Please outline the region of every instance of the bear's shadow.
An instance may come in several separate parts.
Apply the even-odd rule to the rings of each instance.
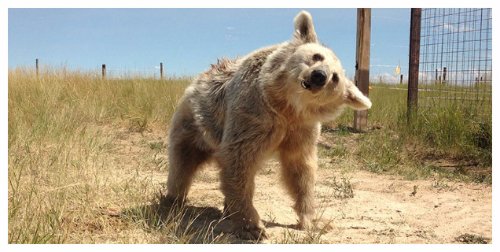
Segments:
[[[222,211],[213,207],[203,207],[193,206],[186,204],[180,207],[165,199],[161,199],[150,203],[122,210],[120,214],[120,217],[143,225],[143,229],[148,232],[158,231],[160,234],[159,243],[192,243],[196,244],[203,243],[228,243],[233,244],[258,243],[258,241],[242,240],[231,234],[231,222],[228,217],[224,215]],[[284,226],[277,223],[264,221],[265,227]]]

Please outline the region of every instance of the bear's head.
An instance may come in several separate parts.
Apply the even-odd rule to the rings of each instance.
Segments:
[[[356,110],[362,110],[369,109],[372,105],[370,100],[346,77],[344,68],[342,67],[341,63],[332,50],[319,43],[314,27],[311,15],[308,12],[302,11],[294,18],[295,31],[293,39],[271,56],[270,63],[280,66],[267,66],[275,69],[273,82],[277,84],[274,88],[279,89],[282,94],[286,95],[286,99],[296,110],[321,111],[326,112],[331,111],[334,117],[339,113],[338,109],[346,105]]]

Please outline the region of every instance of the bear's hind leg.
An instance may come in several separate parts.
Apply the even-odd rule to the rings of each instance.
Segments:
[[[211,152],[207,149],[200,148],[194,141],[195,140],[192,134],[186,135],[174,130],[169,134],[178,134],[170,137],[169,150],[169,170],[167,184],[167,199],[182,203],[185,201],[187,195],[193,180],[193,178],[196,172],[211,156]]]

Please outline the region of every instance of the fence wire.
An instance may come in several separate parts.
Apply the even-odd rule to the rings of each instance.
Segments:
[[[427,107],[463,105],[477,109],[478,113],[491,116],[492,76],[492,9],[469,8],[467,9],[461,8],[459,9],[422,9],[419,78],[419,106]]]

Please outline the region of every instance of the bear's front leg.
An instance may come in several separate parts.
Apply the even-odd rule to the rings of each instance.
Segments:
[[[320,129],[318,125],[305,126],[297,125],[290,129],[279,148],[279,155],[282,168],[282,177],[289,192],[295,202],[294,209],[299,218],[298,228],[303,229],[323,229],[328,227],[319,224],[315,217],[315,212],[314,189],[317,166],[317,141]]]
[[[313,220],[315,213],[314,189],[316,164],[316,154],[311,151],[307,154],[303,153],[299,154],[295,154],[285,151],[280,151],[280,160],[282,167],[282,176],[287,189],[295,202],[294,209],[299,218],[298,227],[301,229],[310,229],[314,227]],[[317,148],[311,146],[314,150]]]
[[[248,145],[240,142],[235,144],[224,146],[216,155],[216,159],[221,167],[221,188],[225,198],[224,211],[231,220],[233,224],[233,233],[240,238],[248,240],[260,240],[267,237],[264,226],[261,222],[259,215],[253,204],[253,198],[255,186],[254,181],[257,169],[262,162],[260,151],[254,144]]]

